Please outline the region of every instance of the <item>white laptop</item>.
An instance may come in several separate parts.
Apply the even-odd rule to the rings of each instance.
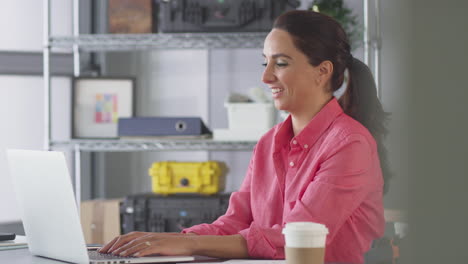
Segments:
[[[171,262],[181,262],[194,260],[194,256],[156,256],[136,258],[121,257],[103,254],[87,250],[81,226],[70,177],[68,171],[65,157],[62,152],[22,150],[8,150],[7,154],[10,173],[15,187],[16,195],[22,214],[22,218],[30,252],[35,255],[68,262],[79,263],[107,264],[114,263],[148,263]]]

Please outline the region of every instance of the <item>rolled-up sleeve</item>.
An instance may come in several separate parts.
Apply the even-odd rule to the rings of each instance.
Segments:
[[[225,215],[221,216],[217,220],[210,224],[202,224],[191,227],[183,230],[182,233],[187,233],[192,232],[201,235],[227,235],[238,234],[240,231],[249,227],[252,220],[252,216],[250,206],[250,192],[242,192],[240,191],[232,193],[228,209]]]
[[[268,228],[257,225],[256,222],[252,222],[249,228],[240,231],[240,234],[243,236],[247,243],[249,255],[251,257],[257,258],[280,259],[284,259],[284,239],[282,233],[282,225],[277,224],[272,227]]]

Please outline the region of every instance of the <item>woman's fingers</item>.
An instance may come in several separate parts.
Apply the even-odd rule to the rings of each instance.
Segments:
[[[109,242],[99,249],[97,251],[100,253],[107,253],[108,251],[113,245],[117,240],[120,237],[116,237]]]
[[[149,233],[141,232],[132,232],[127,234],[119,236],[115,238],[98,251],[101,253],[111,253],[122,246],[135,239],[136,238],[147,235]]]
[[[141,232],[132,232],[128,234],[120,237],[115,243],[109,250],[109,252],[113,254],[117,254],[121,251],[120,248],[124,246],[129,243],[130,243],[136,239],[149,235],[151,233]]]
[[[120,256],[129,256],[131,255],[140,257],[145,256],[158,254],[165,255],[192,255],[194,251],[193,252],[195,240],[190,236],[169,236],[165,235],[167,236],[152,237],[151,240],[141,241],[130,248],[126,250],[121,252]]]
[[[155,241],[159,239],[171,237],[175,238],[176,237],[191,236],[187,234],[173,233],[159,233],[137,232],[132,232],[127,234],[116,237],[100,249],[99,248],[98,252],[103,253],[111,253],[115,255],[119,255],[123,252],[128,250],[134,247],[138,250],[137,246],[141,244],[151,240]]]
[[[143,236],[138,237],[130,241],[129,241],[120,247],[117,248],[111,252],[112,254],[116,255],[120,255],[121,252],[128,250],[128,249],[145,242],[146,241],[150,240],[155,235],[150,233]]]
[[[185,234],[173,233],[145,233],[145,235],[141,236],[138,237],[130,241],[128,241],[120,247],[119,248],[117,242],[115,249],[111,250],[110,252],[115,255],[119,255],[122,252],[130,248],[142,243],[147,242],[145,241],[155,240],[167,237],[173,237],[182,236]]]
[[[160,239],[166,237],[170,236],[170,237],[174,236],[178,236],[181,234],[175,233],[145,233],[145,235],[141,236],[138,237],[126,243],[119,247],[116,246],[116,248],[110,252],[115,255],[120,255],[120,253],[127,250],[128,249],[136,246],[147,241]]]

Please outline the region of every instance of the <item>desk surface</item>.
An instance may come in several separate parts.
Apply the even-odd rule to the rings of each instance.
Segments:
[[[57,261],[50,259],[39,257],[34,256],[29,252],[28,248],[22,248],[24,249],[4,250],[0,251],[0,263],[4,263],[27,264],[51,264],[49,263],[55,264],[55,263],[59,264],[63,264],[64,262]]]
[[[6,250],[0,251],[0,263],[29,264],[62,264],[66,262],[63,262],[54,260],[35,256],[31,255],[31,254],[27,248],[22,248],[24,249]],[[208,262],[204,262],[208,259],[201,258],[193,263],[202,264],[203,262],[211,264],[221,263],[226,264],[285,264],[285,260],[224,260],[220,260],[217,263],[215,259]]]

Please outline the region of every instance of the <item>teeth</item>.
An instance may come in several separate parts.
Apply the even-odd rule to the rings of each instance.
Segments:
[[[273,88],[272,91],[273,94],[279,93],[280,92],[284,90],[285,89],[277,88]]]

